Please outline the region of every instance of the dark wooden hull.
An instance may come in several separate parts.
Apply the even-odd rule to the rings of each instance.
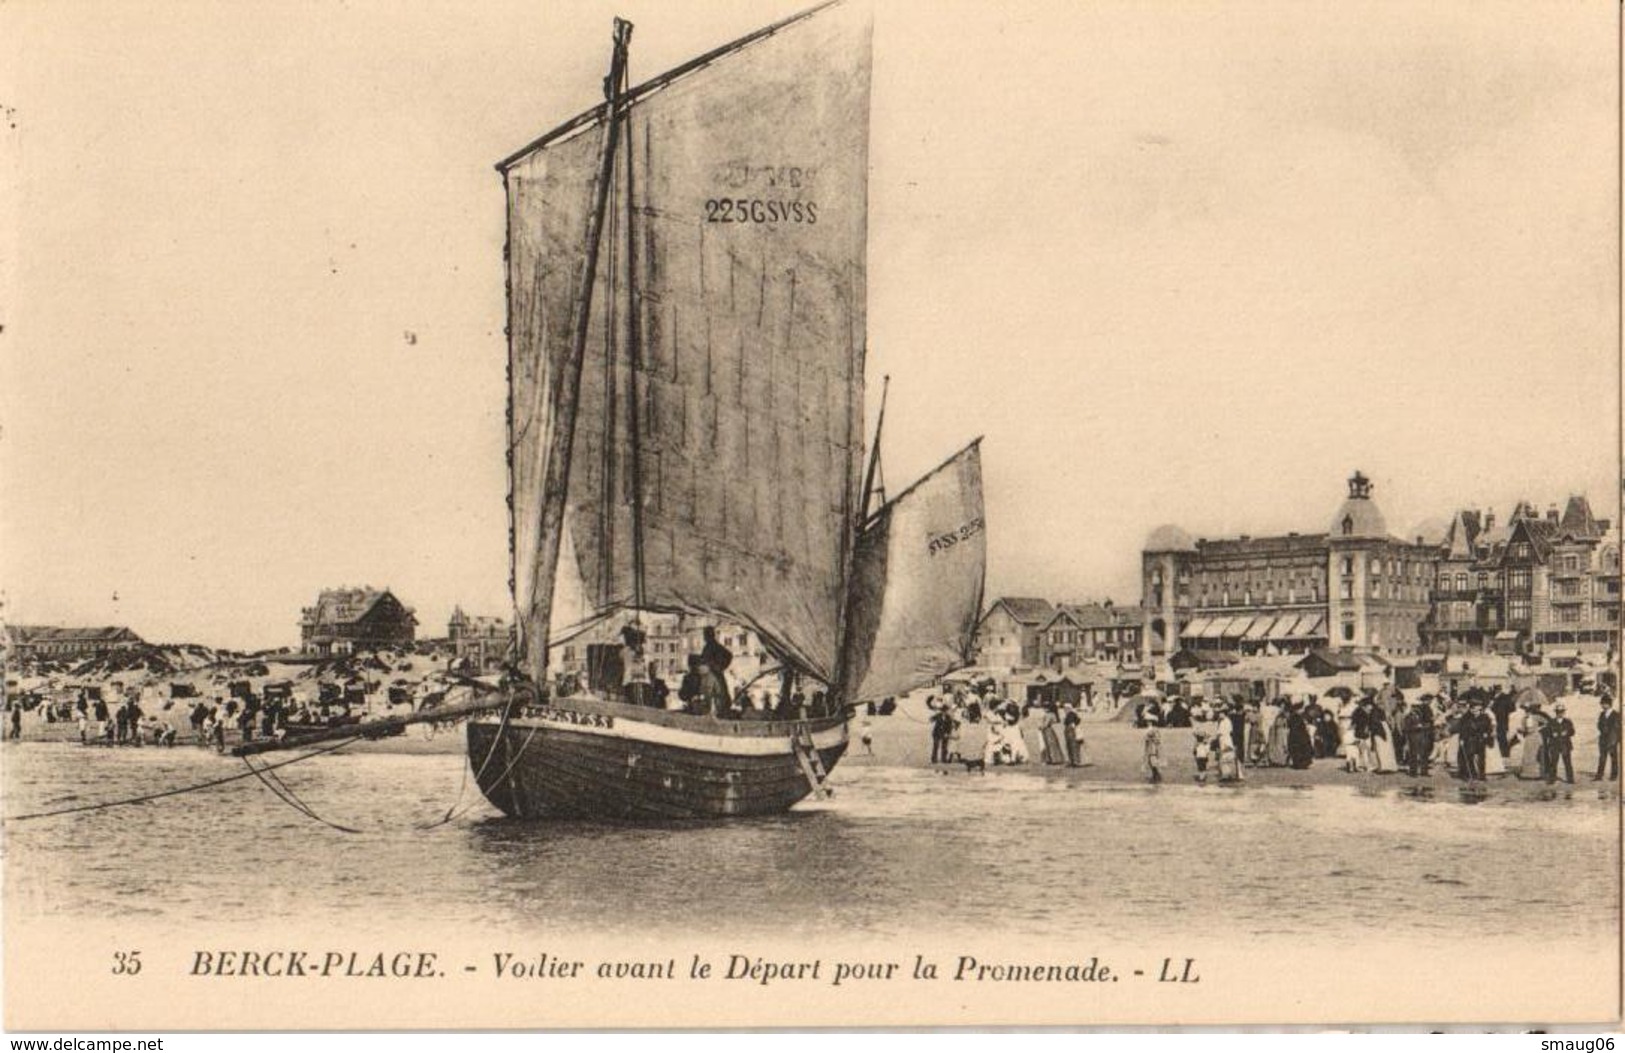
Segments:
[[[483,718],[468,723],[468,755],[481,791],[494,806],[513,818],[596,818],[630,820],[698,819],[783,813],[814,791],[790,744],[797,722],[720,720],[595,700],[569,700],[532,708],[503,724],[497,717]],[[843,716],[799,722],[811,735],[826,772],[833,768],[848,747]]]

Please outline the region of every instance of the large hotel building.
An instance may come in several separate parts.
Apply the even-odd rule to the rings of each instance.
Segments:
[[[1492,517],[1463,511],[1444,529],[1421,528],[1408,540],[1392,535],[1371,494],[1372,482],[1357,472],[1323,533],[1196,540],[1176,525],[1161,526],[1148,537],[1142,554],[1143,646],[1147,659],[1167,658],[1181,649],[1260,653],[1295,653],[1317,648],[1379,651],[1394,655],[1467,650],[1526,654],[1558,650],[1617,655],[1620,629],[1619,527],[1593,517],[1585,497],[1572,497],[1561,515],[1554,506],[1544,517],[1522,502],[1498,532]]]

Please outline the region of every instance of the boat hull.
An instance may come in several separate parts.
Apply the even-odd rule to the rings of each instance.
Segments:
[[[482,793],[497,808],[512,818],[595,818],[633,820],[699,819],[783,813],[814,790],[795,753],[791,738],[799,726],[809,735],[827,774],[847,749],[846,721],[841,716],[807,721],[728,721],[595,700],[564,700],[550,705],[530,707],[504,722],[494,717],[471,721],[467,727],[469,760]]]

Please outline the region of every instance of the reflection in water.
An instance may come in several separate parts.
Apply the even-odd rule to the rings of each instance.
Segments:
[[[504,820],[482,804],[450,823],[424,828],[445,814],[465,783],[459,757],[335,755],[283,770],[289,783],[319,814],[363,831],[349,836],[308,821],[253,785],[128,808],[8,826],[6,903],[24,915],[139,917],[208,924],[290,916],[341,922],[361,911],[406,910],[411,922],[537,938],[576,931],[636,934],[849,932],[874,937],[983,929],[1064,940],[1132,931],[1150,936],[1188,931],[1193,918],[1242,933],[1325,935],[1371,925],[1373,895],[1396,931],[1446,936],[1490,917],[1516,918],[1530,888],[1551,888],[1550,858],[1593,861],[1564,871],[1561,894],[1542,909],[1543,932],[1552,937],[1607,935],[1614,918],[1586,904],[1618,902],[1617,796],[1563,789],[1512,794],[1428,786],[1258,787],[1099,785],[1047,778],[1037,769],[962,778],[924,769],[850,766],[836,772],[838,796],[779,817],[660,826]],[[39,746],[6,751],[6,811],[15,814],[74,797],[107,799],[218,777],[231,763],[189,750],[80,752],[77,747]]]

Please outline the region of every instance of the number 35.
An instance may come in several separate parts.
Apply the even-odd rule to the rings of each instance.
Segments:
[[[114,965],[111,971],[115,975],[136,975],[141,971],[140,950],[113,952]]]

